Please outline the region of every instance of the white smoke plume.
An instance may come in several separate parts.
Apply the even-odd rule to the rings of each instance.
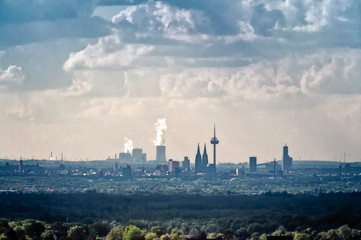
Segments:
[[[129,152],[131,154],[133,150],[133,141],[125,137],[124,140],[125,138],[124,148],[124,152],[127,153]]]
[[[158,119],[156,123],[155,123],[157,134],[155,142],[155,146],[160,146],[165,144],[165,142],[164,135],[167,128],[166,122],[166,118],[161,118],[163,119]]]

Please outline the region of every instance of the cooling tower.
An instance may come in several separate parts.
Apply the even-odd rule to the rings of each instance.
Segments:
[[[166,162],[166,147],[164,146],[156,146],[156,161],[161,162]]]

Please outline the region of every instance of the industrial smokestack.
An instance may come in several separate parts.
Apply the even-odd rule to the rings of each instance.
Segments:
[[[156,161],[159,162],[166,162],[166,147],[164,146],[156,146]]]
[[[155,146],[163,146],[165,143],[164,135],[167,128],[166,122],[166,118],[162,118],[157,120],[157,123],[155,123],[156,129],[157,134],[156,132]]]

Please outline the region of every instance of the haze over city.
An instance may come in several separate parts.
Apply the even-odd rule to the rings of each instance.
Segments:
[[[342,1],[227,1],[223,0],[173,1],[114,1],[110,0],[90,1],[20,1],[2,0],[0,4],[0,157],[17,158],[22,157],[48,158],[51,151],[70,160],[102,159],[124,150],[124,144],[131,140],[134,147],[143,148],[149,159],[155,159],[155,141],[163,141],[167,148],[167,158],[181,160],[187,154],[193,162],[199,142],[211,151],[210,139],[213,135],[213,125],[217,125],[217,136],[221,143],[217,147],[217,159],[221,162],[247,162],[249,157],[255,155],[260,163],[282,158],[282,147],[286,142],[294,159],[340,161],[346,152],[346,161],[361,161],[361,48],[361,4],[358,0]],[[158,139],[155,124],[159,119],[166,119],[167,128],[163,139]]]

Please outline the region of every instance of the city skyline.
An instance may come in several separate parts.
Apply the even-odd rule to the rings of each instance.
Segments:
[[[215,123],[221,144],[217,148],[217,162],[247,162],[250,156],[256,156],[260,163],[282,158],[282,145],[291,146],[293,159],[322,160],[344,160],[344,152],[348,162],[361,161],[361,86],[359,77],[361,72],[361,3],[355,0],[349,1],[230,1],[213,0],[187,1],[73,1],[67,0],[60,4],[56,1],[15,1],[5,0],[0,2],[0,75],[0,157],[18,158],[22,156],[48,159],[50,152],[59,157],[62,152],[67,159],[102,159],[120,152],[127,140],[132,140],[134,148],[142,148],[150,159],[155,159],[156,123],[158,119],[167,119],[167,129],[164,140],[167,147],[167,158],[182,160],[185,155],[194,161],[196,144],[206,142],[210,152],[209,140]]]

